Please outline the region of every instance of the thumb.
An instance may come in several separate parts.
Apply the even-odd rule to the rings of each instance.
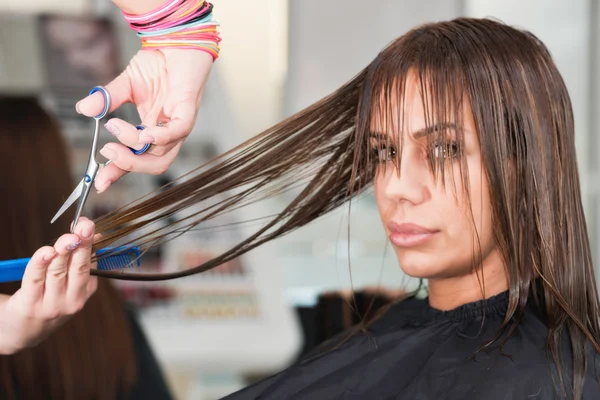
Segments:
[[[104,87],[111,96],[111,103],[108,112],[112,112],[124,104],[130,102],[132,97],[131,84],[129,77],[125,71]],[[91,117],[98,115],[104,110],[105,104],[104,95],[98,91],[79,101],[76,105],[77,112],[86,116]]]

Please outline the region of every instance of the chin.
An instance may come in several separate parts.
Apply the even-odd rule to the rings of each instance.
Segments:
[[[447,268],[444,268],[443,258],[438,255],[410,250],[401,249],[401,250],[396,249],[396,254],[401,270],[407,275],[414,278],[431,279],[440,278],[446,276],[449,272]]]

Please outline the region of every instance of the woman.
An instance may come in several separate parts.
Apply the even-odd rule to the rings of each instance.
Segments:
[[[600,396],[600,383],[595,375],[600,338],[598,298],[582,206],[575,151],[573,115],[567,89],[545,46],[533,35],[490,20],[460,19],[417,27],[393,42],[359,75],[330,96],[238,147],[152,198],[144,199],[98,220],[96,226],[103,235],[93,248],[108,245],[163,218],[173,218],[173,225],[128,236],[131,241],[148,247],[247,203],[307,182],[292,202],[254,234],[214,260],[185,272],[141,276],[93,271],[94,275],[133,280],[172,279],[206,270],[306,224],[351,199],[373,183],[379,213],[404,273],[428,281],[429,297],[424,301],[408,295],[369,324],[323,347],[321,351],[298,365],[231,396],[235,399],[332,399],[336,398],[465,399],[547,398],[594,399]],[[234,194],[191,215],[176,220],[173,213],[232,190]]]
[[[82,311],[38,344],[40,337],[29,343],[27,336],[32,336],[32,330],[14,332],[18,325],[27,326],[32,321],[13,313],[3,313],[1,347],[5,355],[0,356],[0,398],[5,399],[171,399],[159,367],[132,311],[126,308],[109,281],[102,280],[97,283],[96,293],[89,300]],[[69,190],[72,181],[68,164],[68,151],[55,122],[32,97],[0,97],[0,144],[3,154],[0,160],[0,176],[5,194],[2,198],[0,259],[24,258],[69,230],[70,220],[62,219],[53,224],[40,224],[39,221],[48,221],[63,201],[64,192]],[[20,282],[0,284],[0,295],[3,305],[7,305],[22,286]],[[46,306],[52,305],[52,297],[60,288],[55,279],[46,285]],[[71,307],[77,306],[68,294],[63,300]],[[8,339],[7,335],[16,339],[13,346],[6,346]],[[52,278],[66,275],[55,269]],[[82,287],[91,292],[93,288],[88,284]],[[15,351],[23,345],[30,347],[20,351]],[[88,230],[94,225],[86,221]],[[67,275],[71,281],[78,277]],[[72,282],[62,283],[68,287]]]

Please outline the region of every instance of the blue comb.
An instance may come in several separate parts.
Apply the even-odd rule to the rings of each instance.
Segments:
[[[140,260],[141,252],[139,247],[135,246],[120,246],[122,247],[107,248],[101,249],[96,252],[98,259],[98,270],[110,271],[140,266]],[[11,260],[0,261],[0,283],[5,282],[18,281],[22,280],[25,269],[31,258],[23,258]],[[108,255],[101,257],[104,254]]]

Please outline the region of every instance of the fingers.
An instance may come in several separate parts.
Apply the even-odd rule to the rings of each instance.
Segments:
[[[65,304],[64,294],[67,286],[67,277],[69,270],[69,263],[72,252],[81,245],[81,240],[79,236],[74,234],[67,234],[60,237],[54,246],[56,254],[48,267],[45,284],[44,298],[43,300],[45,313],[49,318],[62,316]]]
[[[87,285],[87,292],[88,298],[92,295],[94,294],[97,289],[98,285],[98,280],[96,277],[92,277],[89,281]],[[93,239],[93,243],[95,243],[99,242],[102,238],[102,234],[98,233],[94,235]],[[92,264],[91,269],[97,269],[97,262],[96,262]]]
[[[115,164],[112,163],[100,169],[98,173],[94,182],[95,187],[99,193],[101,193],[108,189],[112,184],[128,173],[129,172],[120,168]]]
[[[95,276],[91,276],[88,282],[87,283],[85,292],[86,298],[87,299],[88,299],[96,292],[98,285],[98,278]],[[93,263],[91,269],[97,269],[97,263]]]
[[[8,322],[2,327],[3,339],[9,351],[13,352],[38,343],[69,317],[81,309],[91,294],[95,291],[96,279],[90,279],[92,241],[94,236],[94,224],[86,218],[80,218],[74,233],[61,236],[53,247],[43,247],[33,255],[25,270],[20,289],[8,299],[4,308]]]
[[[111,103],[108,111],[109,113],[115,110],[122,105],[131,101],[132,93],[130,81],[126,72],[125,71],[111,82],[105,86],[111,97]],[[78,113],[91,117],[98,115],[104,110],[105,102],[104,95],[100,92],[96,92],[93,94],[88,96],[80,101],[76,105],[76,109]]]
[[[194,123],[193,119],[186,123],[176,118],[173,125],[170,121],[169,126],[144,127],[142,130],[118,118],[113,118],[105,124],[106,129],[116,137],[125,147],[116,144],[105,146],[99,153],[113,162],[99,171],[94,183],[98,193],[102,193],[109,188],[111,184],[115,182],[130,171],[150,173],[156,175],[164,173],[172,163],[179,150],[181,141],[170,142],[171,138],[186,137]],[[140,136],[146,135],[147,130],[154,132],[160,132],[160,135],[152,134],[160,138],[159,143],[167,143],[159,146],[155,144],[145,153],[145,158],[140,158],[141,155],[134,155],[130,148],[139,150],[146,144],[141,144]],[[161,158],[147,158],[148,155],[157,156]],[[189,115],[196,115],[192,111]],[[153,142],[155,137],[151,136]]]
[[[144,145],[139,143],[140,131],[136,127],[120,119],[116,118],[112,118],[105,124],[105,128],[119,140],[123,144],[136,150],[141,149]]]
[[[56,255],[56,252],[52,246],[46,246],[37,250],[32,257],[25,270],[21,285],[21,289],[20,291],[25,293],[22,297],[23,305],[28,308],[41,301],[43,295],[47,272],[50,263]]]
[[[91,253],[92,245],[95,235],[93,222],[82,216],[77,225],[74,234],[67,234],[60,237],[53,247],[44,247],[38,250],[32,257],[25,271],[21,288],[18,293],[18,304],[23,313],[34,318],[53,319],[73,314],[81,309],[89,297],[96,290],[97,278],[90,276],[90,270],[96,266],[91,264]]]
[[[66,295],[66,303],[70,312],[77,312],[82,308],[88,298],[88,283],[92,280],[96,280],[96,278],[90,276],[91,265],[91,252],[95,228],[94,223],[86,218],[81,217],[75,229],[75,234],[81,238],[81,244],[72,252],[68,269]]]
[[[186,138],[190,134],[195,122],[195,106],[193,105],[181,105],[178,114],[182,116],[172,119],[167,123],[163,125],[159,125],[145,121],[144,129],[140,129],[120,119],[116,118],[111,119],[105,124],[105,128],[119,140],[123,144],[134,149],[139,150],[146,144],[152,144],[151,149],[146,153],[158,156],[162,156],[172,150],[175,145]]]
[[[130,171],[135,172],[141,172],[155,175],[159,175],[165,172],[173,162],[183,142],[179,142],[167,153],[160,157],[147,153],[139,155],[133,154],[129,148],[118,143],[110,143],[106,145],[99,151],[103,156],[112,161],[112,163],[101,169],[98,173],[94,183],[98,193],[104,192],[115,182]]]
[[[117,143],[108,143],[99,151],[103,156],[111,160],[112,164],[106,167],[105,170],[114,165],[125,171],[140,172],[156,175],[164,173],[172,163],[180,148],[182,143],[178,142],[169,152],[164,155],[159,157],[147,153],[139,155],[133,154],[129,148]],[[103,176],[102,179],[109,176]],[[109,171],[104,174],[108,175]]]
[[[114,118],[105,123],[105,128],[119,140],[124,145],[136,150],[142,149],[148,142],[146,133],[149,129],[153,132],[159,132],[159,134],[154,133],[152,134],[161,138],[160,142],[162,143],[159,148],[156,144],[152,146],[150,151],[146,153],[161,156],[169,152],[181,139],[168,140],[163,138],[163,135],[175,138],[176,136],[171,134],[169,130],[162,125],[153,128],[149,128],[150,125],[141,127],[132,125],[118,118]],[[140,139],[144,136],[144,142]],[[188,135],[182,135],[183,138]],[[151,141],[154,141],[153,136]]]
[[[95,276],[91,278],[87,285],[87,292],[88,298],[93,295],[96,291],[98,286],[98,280]],[[94,235],[93,239],[93,243],[98,243],[102,238],[102,234],[98,233]],[[97,269],[97,262],[96,262],[92,264],[91,269]]]
[[[163,126],[149,126],[143,131],[139,135],[138,143],[145,144],[153,144],[152,151],[156,151],[163,146],[172,146],[186,138],[190,133],[195,123],[197,112],[197,106],[195,101],[185,101],[177,104],[174,109],[167,124]],[[171,148],[163,149],[163,154],[169,151]],[[162,155],[162,154],[153,153],[151,154]]]

